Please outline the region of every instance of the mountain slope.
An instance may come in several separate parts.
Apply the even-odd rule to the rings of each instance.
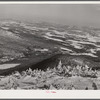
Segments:
[[[52,67],[56,65],[57,65],[58,61],[61,60],[62,60],[63,64],[72,64],[74,65],[81,64],[85,65],[86,64],[93,68],[99,68],[100,63],[100,37],[99,32],[100,34],[100,29],[89,27],[81,27],[81,28],[70,26],[53,24],[49,23],[27,23],[16,21],[6,20],[8,21],[0,21],[0,62],[2,66],[0,66],[1,68],[0,70],[5,72],[9,69],[10,71],[19,70],[23,70],[31,66],[32,69],[36,68],[45,69],[43,68],[45,67],[41,68],[43,66],[41,65],[48,67]],[[6,67],[2,68],[3,64],[16,64],[16,66],[11,66],[11,68],[9,68],[9,65],[5,68]],[[40,64],[41,67],[39,67]]]

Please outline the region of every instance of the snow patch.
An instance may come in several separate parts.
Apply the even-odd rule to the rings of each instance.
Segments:
[[[46,36],[42,36],[48,39],[56,41],[63,42],[63,40],[59,39],[53,38]]]
[[[49,50],[47,49],[33,49],[36,51],[47,52]]]
[[[1,64],[0,67],[0,69],[6,69],[15,67],[21,64]]]
[[[62,50],[71,51],[73,51],[67,48],[61,47]]]
[[[16,39],[20,39],[20,37],[11,32],[8,31],[4,31],[0,30],[0,36],[12,38]]]
[[[95,55],[90,53],[71,53],[71,55],[85,55],[93,57],[99,57]]]
[[[80,42],[79,41],[71,40],[67,40],[71,42],[71,45],[78,49],[82,49],[82,45],[78,43]]]
[[[10,28],[8,27],[1,27],[2,29],[7,30]]]
[[[48,32],[44,34],[50,37],[54,36],[57,37],[65,38],[64,34],[65,36],[65,34],[66,33],[62,32],[58,34],[58,31],[57,34],[55,32],[55,30],[53,34],[51,33],[53,32]]]
[[[96,50],[94,49],[90,49],[91,54],[92,53],[95,53],[96,55]]]

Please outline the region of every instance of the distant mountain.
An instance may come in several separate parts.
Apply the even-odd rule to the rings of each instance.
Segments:
[[[88,66],[99,68],[100,63],[100,29],[91,27],[82,27],[80,28],[76,26],[60,25],[49,23],[44,23],[46,22],[40,23],[26,23],[18,21],[10,20],[3,20],[5,21],[0,21],[0,63],[3,64],[20,63],[20,67],[16,66],[16,71],[17,70],[20,68],[21,71],[23,68],[27,68],[31,66],[34,69],[33,65],[38,65],[37,67],[38,69],[40,63],[42,67],[42,61],[44,62],[43,65],[43,66],[48,66],[48,67],[53,66],[54,62],[56,63],[59,61],[57,60],[62,60],[63,64],[69,64],[69,60],[70,62],[71,63],[82,64],[84,63],[90,65]],[[15,66],[11,67],[8,67],[4,68],[0,67],[0,70],[12,69],[15,68]],[[52,63],[52,57],[55,57],[54,61]],[[56,57],[55,55],[59,55],[59,54],[61,55]],[[47,65],[47,61],[49,64]],[[50,60],[45,60],[48,59]]]

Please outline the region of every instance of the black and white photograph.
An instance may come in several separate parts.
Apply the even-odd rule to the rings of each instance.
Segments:
[[[35,3],[29,4],[1,4],[0,2],[0,90],[100,90],[100,4],[78,4],[80,3],[72,4],[52,4],[33,4]]]

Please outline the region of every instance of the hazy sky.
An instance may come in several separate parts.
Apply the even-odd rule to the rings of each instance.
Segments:
[[[8,18],[21,19],[30,21],[35,20],[39,20],[55,22],[67,24],[80,25],[87,25],[94,26],[92,25],[100,27],[100,4],[19,4],[21,5],[15,4],[0,4],[0,18]]]

